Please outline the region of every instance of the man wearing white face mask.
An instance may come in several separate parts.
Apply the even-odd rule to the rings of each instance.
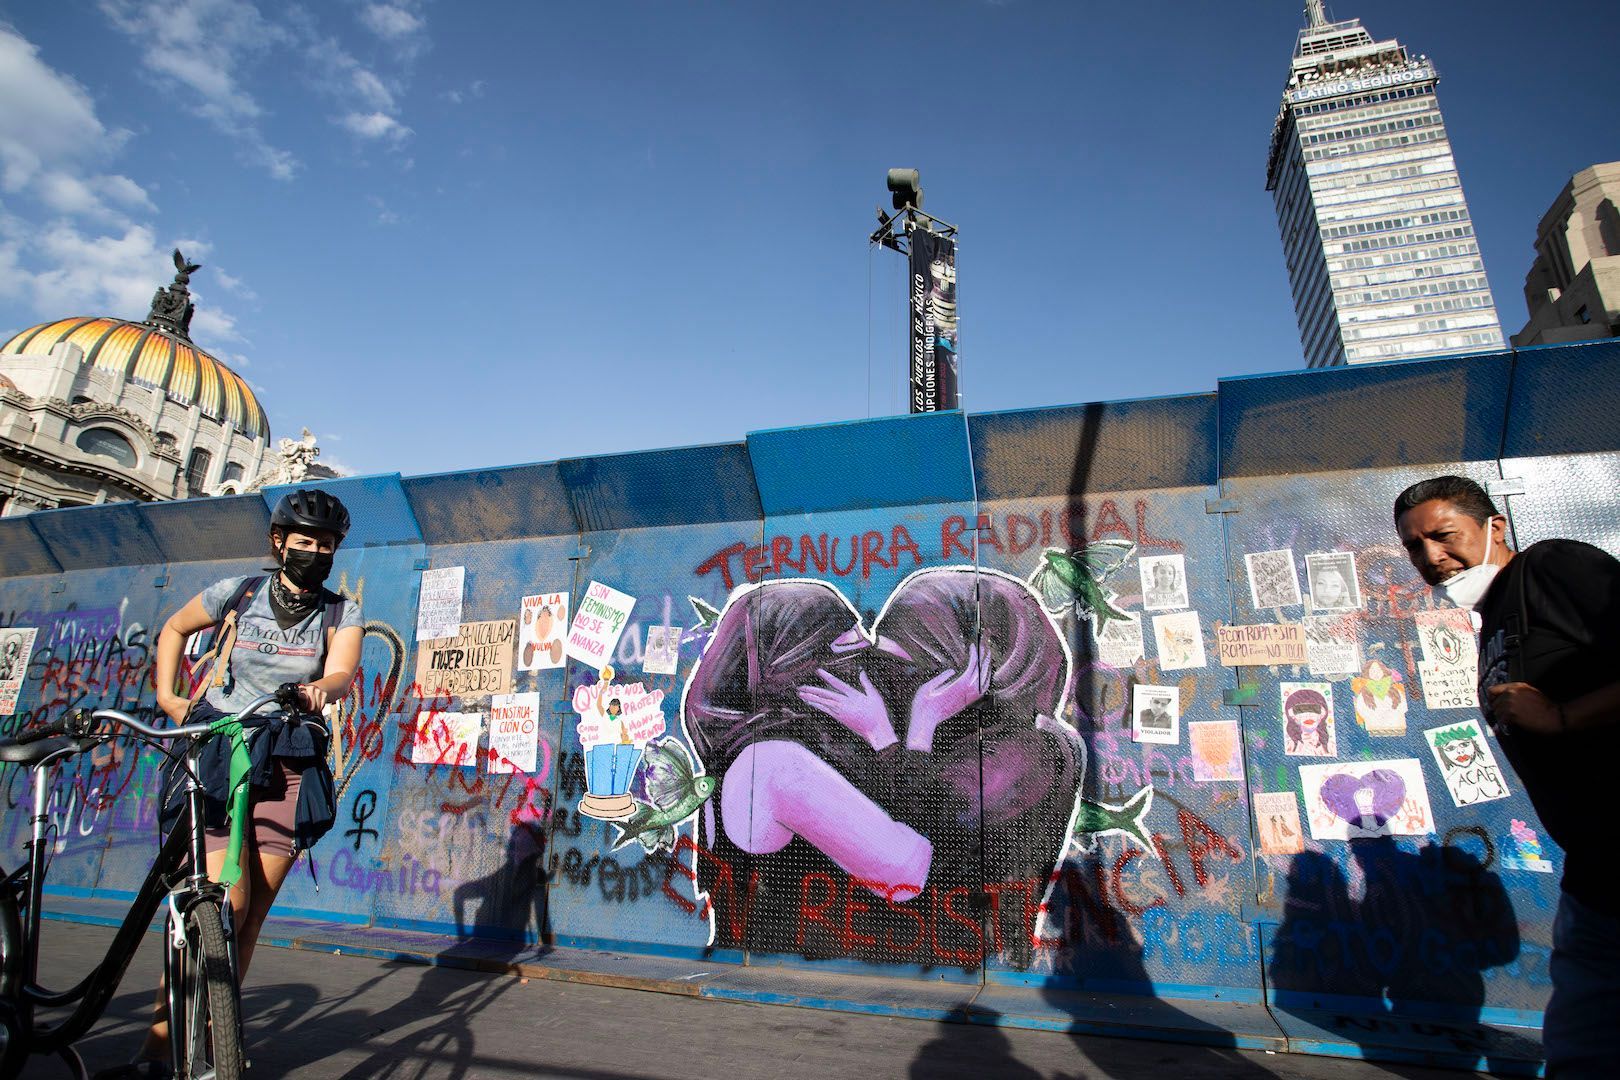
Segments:
[[[1620,1053],[1620,903],[1607,875],[1614,765],[1620,751],[1620,562],[1597,548],[1573,540],[1546,539],[1517,554],[1505,546],[1505,520],[1478,483],[1458,476],[1442,476],[1410,486],[1394,502],[1395,526],[1413,564],[1439,597],[1474,611],[1481,636],[1479,671],[1482,709],[1550,835],[1566,853],[1550,966],[1553,991],[1543,1026],[1549,1078],[1613,1077]]]

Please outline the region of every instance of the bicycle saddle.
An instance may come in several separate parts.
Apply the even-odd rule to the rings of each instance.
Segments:
[[[27,766],[36,765],[51,755],[65,749],[73,749],[77,752],[82,752],[92,745],[91,741],[77,739],[66,736],[57,736],[26,743],[0,742],[0,763],[11,763]]]

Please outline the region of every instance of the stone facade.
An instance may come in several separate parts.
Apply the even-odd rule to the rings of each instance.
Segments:
[[[1620,162],[1599,163],[1575,174],[1540,221],[1535,242],[1537,256],[1525,280],[1524,293],[1530,317],[1522,330],[1511,339],[1515,346],[1562,343],[1620,336]]]
[[[179,402],[164,390],[128,379],[123,373],[91,367],[78,345],[66,341],[56,344],[47,356],[6,355],[0,374],[0,513],[7,516],[38,509],[128,500],[147,501],[241,492],[276,460],[266,431],[250,435],[236,429],[234,422],[205,416],[196,402]]]

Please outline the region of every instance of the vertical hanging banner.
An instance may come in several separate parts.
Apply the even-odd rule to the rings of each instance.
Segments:
[[[959,408],[958,382],[956,270],[956,243],[951,239],[919,227],[910,233],[910,413],[920,413]]]

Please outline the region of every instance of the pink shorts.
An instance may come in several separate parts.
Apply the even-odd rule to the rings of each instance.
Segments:
[[[276,758],[275,764],[279,772],[273,771],[269,787],[253,789],[250,807],[251,817],[243,848],[256,848],[260,854],[291,858],[293,854],[295,814],[301,782],[301,773],[290,767],[284,759]],[[230,832],[228,828],[206,828],[206,850],[210,853],[228,849]]]

